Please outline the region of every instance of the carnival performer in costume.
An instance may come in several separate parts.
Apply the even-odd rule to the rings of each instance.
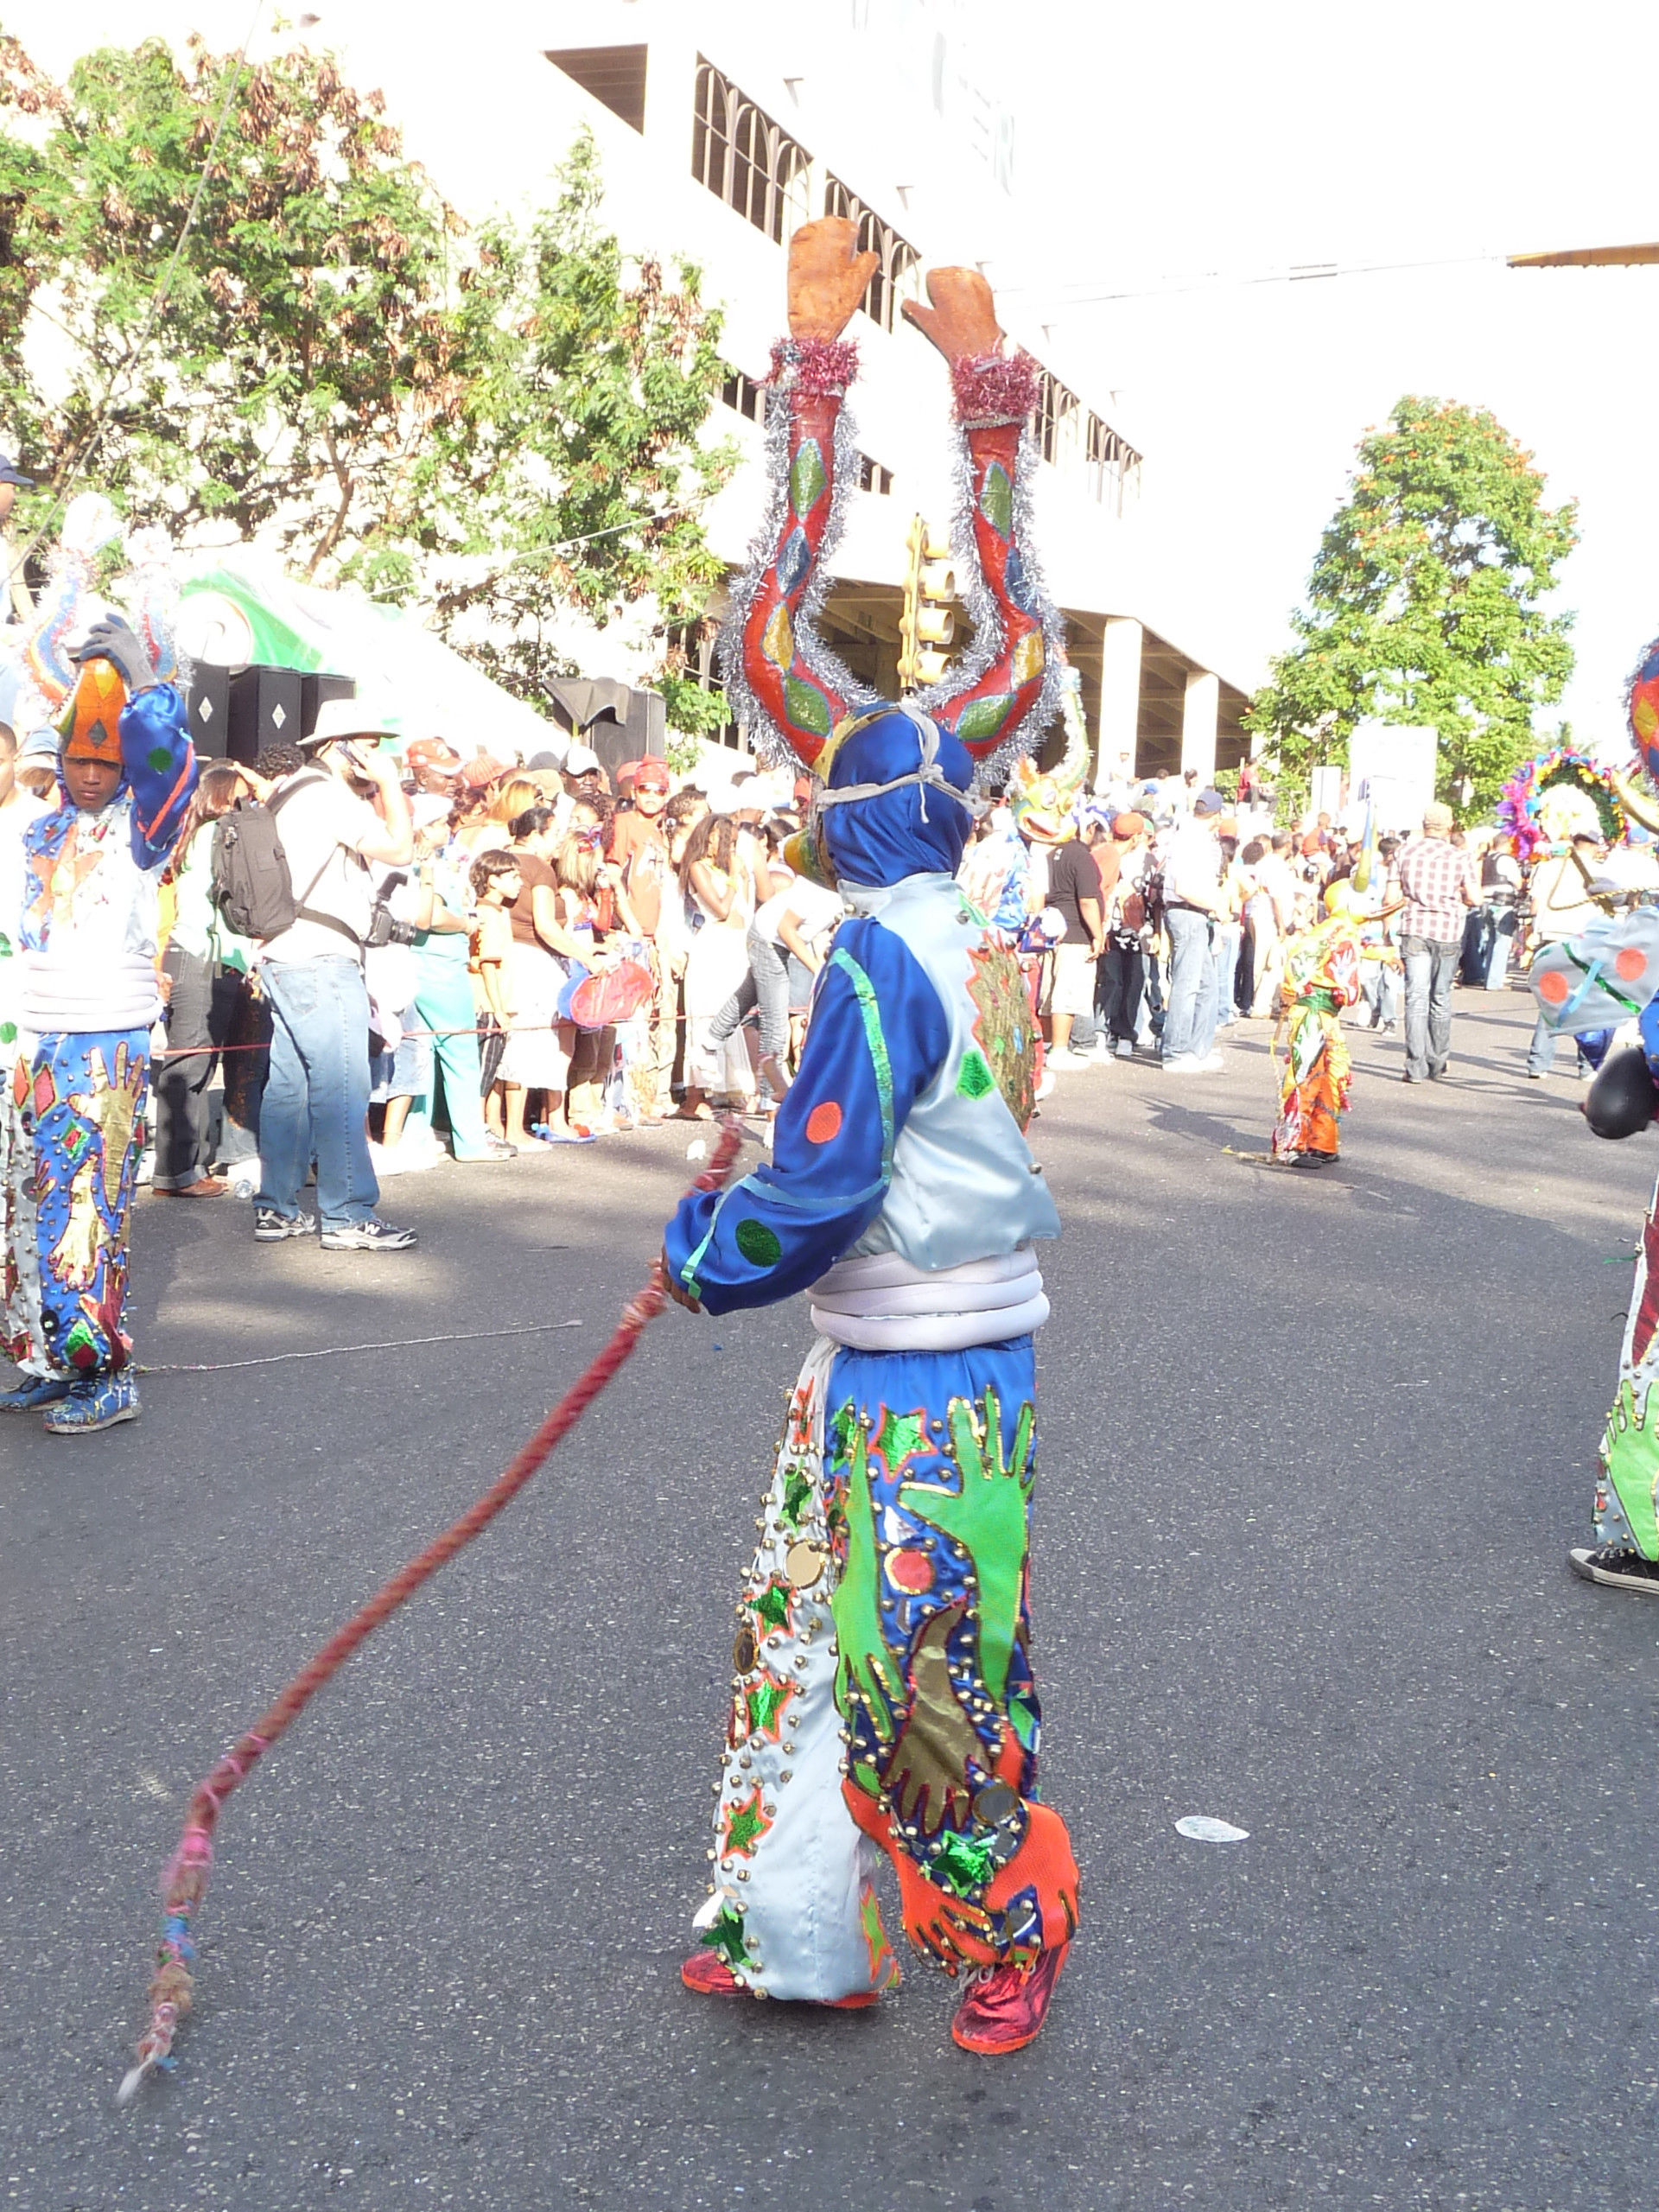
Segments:
[[[12,789],[0,805],[0,1044],[3,1071],[0,1098],[0,1348],[21,1371],[18,1384],[0,1395],[0,1411],[35,1411],[67,1394],[68,1378],[58,1373],[42,1332],[35,1186],[35,1154],[29,1122],[35,1039],[26,1024],[23,1005],[23,916],[29,876],[22,840],[36,816],[51,811],[57,800],[38,799],[15,779]],[[9,658],[0,674],[0,713],[19,743],[26,737],[48,740],[54,757],[60,743],[50,726],[74,689],[80,672],[69,656],[69,640],[85,632],[98,609],[92,582],[102,550],[121,530],[114,508],[98,493],[85,493],[71,502],[32,623],[8,634]]]
[[[150,1027],[161,1011],[156,972],[159,876],[179,833],[197,778],[182,697],[175,684],[159,682],[147,646],[124,620],[101,620],[69,657],[79,671],[60,729],[60,804],[30,824],[24,839],[22,1004],[24,1024],[35,1039],[25,1113],[35,1150],[35,1228],[43,1341],[53,1370],[35,1396],[54,1433],[84,1433],[136,1417],[140,1407],[124,1323],[127,1273],[127,1231],[148,1084]]]
[[[1650,1127],[1659,1107],[1659,910],[1645,907],[1599,919],[1579,938],[1541,949],[1534,962],[1531,980],[1545,1027],[1555,1034],[1573,1034],[1598,1070],[1583,1106],[1596,1135],[1623,1138]],[[1600,1443],[1592,1511],[1595,1544],[1571,1548],[1568,1563],[1582,1580],[1659,1598],[1659,1189],[1657,1185],[1643,1228],[1623,1341],[1617,1392]],[[1631,680],[1628,698],[1631,734],[1640,763],[1659,782],[1659,640],[1653,642]],[[1659,828],[1659,807],[1633,781],[1610,778],[1624,812],[1650,829]],[[1640,1043],[1608,1052],[1612,1030],[1636,1015]]]
[[[1026,1548],[1036,1455],[1033,1332],[1048,1314],[1033,1243],[1058,1233],[1054,1206],[1023,1137],[1034,1080],[1034,1026],[1014,961],[987,932],[954,881],[970,823],[974,766],[1033,741],[1052,711],[1062,663],[1060,629],[1036,576],[1025,529],[1033,370],[1002,355],[988,288],[969,270],[933,271],[928,308],[906,308],[950,362],[962,446],[957,571],[969,579],[977,650],[950,681],[902,705],[869,696],[825,652],[810,624],[854,453],[842,402],[856,360],[839,335],[869,279],[848,221],[809,224],[791,243],[790,340],[777,347],[767,427],[775,502],[724,642],[726,683],[748,728],[793,750],[816,777],[811,840],[849,907],[819,981],[798,1076],[778,1114],[772,1160],[728,1191],[685,1200],[666,1230],[664,1264],[681,1302],[720,1313],[808,1291],[818,1333],[792,1395],[738,1621],[732,1712],[715,1817],[715,1881],[683,1978],[690,1988],[863,2007],[899,1979],[870,1881],[878,1847],[897,1870],[906,1936],[951,1974],[971,1970],[952,2033],[970,2051],[1011,2051],[1037,2035],[1077,1920],[1077,1873],[1063,1821],[1037,1797],[1038,1705],[1029,1656]]]
[[[1339,1156],[1339,1116],[1350,1107],[1352,1065],[1341,1024],[1341,1011],[1359,999],[1363,936],[1368,919],[1360,894],[1348,878],[1331,883],[1323,895],[1326,918],[1294,936],[1286,945],[1281,984],[1281,1031],[1286,1049],[1280,1080],[1280,1118],[1271,1136],[1274,1157],[1291,1166],[1315,1170],[1334,1163]]]

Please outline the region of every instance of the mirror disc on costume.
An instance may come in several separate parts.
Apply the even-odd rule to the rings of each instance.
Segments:
[[[973,1800],[973,1809],[976,1819],[988,1826],[995,1826],[1009,1817],[1019,1804],[1016,1794],[1008,1784],[999,1781],[986,1784],[976,1792]]]
[[[741,1675],[746,1675],[753,1671],[757,1662],[758,1650],[755,1637],[752,1629],[745,1625],[739,1632],[734,1642],[733,1656],[734,1669]]]
[[[811,1586],[823,1574],[827,1555],[822,1547],[810,1541],[799,1540],[791,1545],[785,1556],[785,1573],[792,1588],[802,1589]]]

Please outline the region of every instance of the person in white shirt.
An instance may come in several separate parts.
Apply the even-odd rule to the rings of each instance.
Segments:
[[[1189,816],[1172,829],[1163,849],[1163,896],[1165,926],[1171,944],[1168,1006],[1162,1039],[1162,1063],[1166,1072],[1189,1073],[1209,1071],[1222,1065],[1221,1056],[1212,1051],[1218,1013],[1213,944],[1222,906],[1222,853],[1215,825],[1226,804],[1217,791],[1208,788],[1197,792]]]
[[[332,700],[319,713],[308,763],[296,747],[268,747],[259,761],[259,772],[278,778],[270,796],[296,902],[296,919],[263,946],[258,976],[274,1015],[270,1072],[260,1111],[261,1188],[256,1200],[254,1236],[267,1243],[310,1233],[319,1223],[299,1208],[300,1194],[315,1155],[321,1243],[324,1249],[402,1250],[416,1242],[413,1230],[394,1229],[376,1217],[378,1188],[367,1146],[366,1117],[370,1087],[369,1008],[363,961],[374,904],[371,863],[405,867],[413,851],[411,818],[397,760],[378,742],[385,733],[359,703]],[[353,785],[375,790],[379,812]]]

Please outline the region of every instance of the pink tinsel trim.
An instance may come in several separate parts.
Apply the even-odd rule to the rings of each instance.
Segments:
[[[774,342],[772,353],[772,382],[781,383],[791,370],[793,388],[808,397],[843,394],[857,376],[858,350],[854,341],[785,339]]]
[[[951,372],[957,417],[962,423],[1024,422],[1038,402],[1039,371],[1031,357],[1022,353],[1011,359],[995,354],[963,359],[952,363]]]

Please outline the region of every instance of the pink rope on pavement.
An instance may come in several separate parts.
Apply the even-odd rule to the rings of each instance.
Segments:
[[[193,2002],[191,1920],[206,1895],[213,1864],[214,1829],[227,1798],[360,1645],[417,1590],[478,1535],[525,1486],[631,1356],[645,1327],[668,1303],[660,1257],[645,1286],[629,1303],[607,1345],[519,1451],[503,1474],[460,1518],[397,1573],[339,1630],[285,1688],[264,1715],[220,1758],[192,1794],[178,1847],[162,1875],[163,1923],[149,1988],[150,2021],[136,2048],[136,2063],[122,2081],[118,2101],[128,2102],[149,2071],[169,2065],[177,2028]],[[741,1145],[741,1128],[728,1124],[709,1166],[692,1187],[707,1192],[722,1185]]]

